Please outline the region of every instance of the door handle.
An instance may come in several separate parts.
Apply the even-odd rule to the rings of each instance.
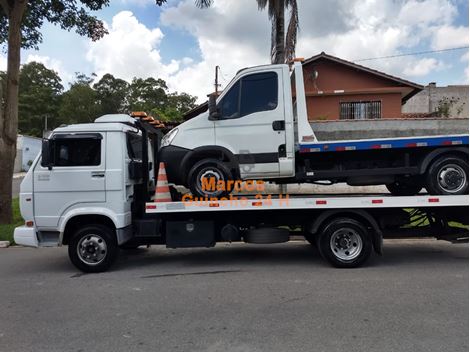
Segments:
[[[105,173],[100,171],[95,171],[91,173],[91,177],[94,178],[103,178],[105,177]]]
[[[276,131],[284,131],[285,129],[285,121],[283,120],[275,120],[277,121],[273,121],[272,126],[273,130]]]

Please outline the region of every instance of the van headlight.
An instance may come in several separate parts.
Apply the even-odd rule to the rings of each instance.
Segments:
[[[163,147],[167,146],[171,144],[173,140],[176,136],[178,132],[178,128],[174,128],[167,134],[163,137],[161,146]]]

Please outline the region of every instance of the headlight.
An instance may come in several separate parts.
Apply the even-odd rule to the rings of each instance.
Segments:
[[[163,137],[161,147],[163,147],[167,146],[171,144],[173,140],[176,136],[178,132],[178,128],[173,128],[168,134]]]

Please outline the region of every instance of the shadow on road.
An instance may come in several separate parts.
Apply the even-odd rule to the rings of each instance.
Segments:
[[[300,242],[287,245],[249,245],[245,244],[223,245],[216,248],[198,249],[183,249],[173,250],[160,247],[150,249],[142,248],[130,251],[122,252],[114,269],[121,270],[128,268],[147,267],[155,265],[169,267],[176,265],[180,267],[213,267],[226,269],[237,268],[248,268],[256,266],[290,266],[309,265],[313,267],[324,268],[330,266],[321,257],[317,250],[308,244]],[[374,253],[365,267],[378,267],[420,265],[428,265],[433,266],[458,261],[468,261],[468,245],[462,244],[453,245],[441,242],[431,242],[385,244],[383,256]]]

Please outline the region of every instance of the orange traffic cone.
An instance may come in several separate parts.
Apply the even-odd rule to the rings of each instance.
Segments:
[[[159,168],[156,188],[155,191],[154,202],[171,202],[172,200],[169,187],[164,163],[160,161]]]

